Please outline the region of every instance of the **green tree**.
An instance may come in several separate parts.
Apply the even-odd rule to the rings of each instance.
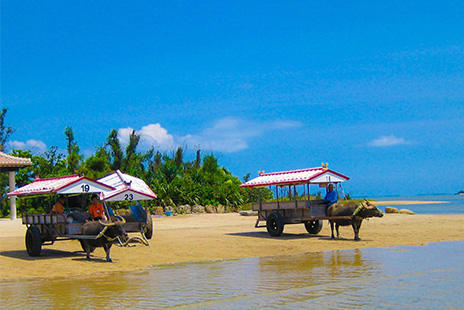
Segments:
[[[196,156],[193,167],[195,169],[199,169],[201,165],[201,150],[197,150],[196,152]]]
[[[94,155],[89,156],[84,162],[84,166],[83,171],[86,176],[93,179],[98,179],[106,175],[111,172],[111,168],[109,162],[108,154],[103,147],[97,149]]]
[[[8,190],[9,183],[8,174],[2,173],[0,176],[0,187],[1,191],[0,192],[1,196],[0,201],[0,210],[1,216],[9,216],[9,203],[8,205],[6,194]],[[7,108],[2,108],[0,112],[0,151],[4,151],[6,143],[10,136],[14,131],[14,129],[10,127],[5,125],[4,121],[7,113]]]
[[[14,131],[13,127],[5,126],[4,121],[6,116],[7,110],[7,108],[2,108],[0,112],[0,151],[4,151],[5,145],[10,136]]]
[[[259,188],[255,187],[251,188],[247,187],[245,188],[241,188],[243,192],[247,193],[248,197],[248,199],[244,202],[249,203],[259,202],[259,198],[261,195],[261,201],[268,201],[274,198],[273,197],[272,191],[265,187],[261,187]],[[252,174],[248,173],[243,177],[243,181],[246,182],[250,180]]]
[[[69,173],[66,166],[67,166],[65,156],[59,152],[57,146],[51,146],[48,150],[43,153],[45,157],[37,156],[32,158],[33,165],[36,176],[43,178],[68,175]]]
[[[145,153],[137,151],[137,147],[140,141],[140,135],[137,131],[133,130],[129,136],[129,142],[124,151],[119,139],[117,130],[113,129],[110,133],[107,139],[107,143],[105,149],[110,148],[107,152],[111,171],[120,170],[126,173],[138,176],[146,175],[147,170],[153,157],[154,152],[153,148],[150,149]]]
[[[67,150],[68,154],[66,159],[67,163],[67,167],[70,173],[74,174],[77,173],[80,167],[83,157],[83,156],[79,154],[79,147],[77,143],[74,138],[74,134],[73,130],[70,126],[66,126],[65,133],[67,141]]]
[[[179,146],[176,152],[173,160],[177,167],[182,168],[184,166],[184,162],[183,159],[184,153],[183,148]]]
[[[108,151],[109,157],[109,163],[112,170],[116,170],[121,169],[123,161],[123,153],[120,141],[118,137],[118,131],[114,128],[110,133],[107,139],[107,146],[111,149]]]
[[[17,187],[20,187],[28,184],[32,182],[34,179],[36,175],[35,171],[34,166],[30,166],[23,168],[16,172],[15,181]],[[29,150],[13,150],[11,154],[12,156],[24,158],[30,158],[33,163],[38,161],[39,157],[37,156],[32,156],[31,151]]]
[[[138,134],[134,129],[129,136],[129,142],[126,148],[125,155],[123,154],[121,169],[128,172],[131,170],[130,167],[135,167],[139,166],[140,162],[140,158],[137,153],[137,147],[140,140],[140,134]]]
[[[31,158],[33,165],[21,170],[17,175],[17,185],[21,186],[32,182],[35,176],[43,178],[67,175],[71,173],[82,173],[93,179],[98,179],[118,169],[124,172],[143,179],[147,182],[158,197],[156,204],[164,206],[175,206],[181,204],[189,204],[237,206],[249,201],[257,199],[256,193],[252,190],[240,187],[241,182],[224,167],[219,166],[218,158],[211,154],[207,154],[202,158],[201,151],[197,150],[192,161],[186,160],[186,153],[184,148],[180,147],[170,154],[155,152],[153,148],[145,152],[137,151],[141,136],[135,131],[130,132],[128,144],[124,149],[118,137],[118,131],[114,129],[110,132],[104,145],[96,149],[95,153],[86,158],[79,154],[79,148],[74,136],[72,128],[68,126],[65,130],[67,145],[67,155],[61,154],[56,146],[52,146],[40,156],[32,156],[30,151],[13,151],[14,156]],[[7,182],[7,177],[3,176],[0,179],[0,185],[3,189],[3,198],[5,197]],[[3,202],[0,206],[2,215],[6,216],[9,211]],[[4,129],[4,132],[12,132]],[[119,205],[125,207],[124,203]]]

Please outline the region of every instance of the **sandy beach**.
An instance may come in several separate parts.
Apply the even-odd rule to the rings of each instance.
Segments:
[[[150,246],[145,246],[139,243],[132,247],[113,246],[111,252],[114,263],[106,263],[103,248],[97,248],[92,256],[92,260],[87,260],[78,241],[74,240],[57,241],[52,245],[43,245],[40,257],[29,257],[25,248],[24,239],[26,228],[19,220],[12,221],[7,219],[0,219],[0,279],[14,279],[60,277],[77,277],[98,276],[108,272],[140,270],[152,265],[194,261],[208,261],[249,257],[287,255],[324,251],[371,247],[393,247],[399,245],[423,245],[431,242],[464,240],[464,214],[454,215],[421,215],[387,214],[382,218],[376,218],[365,221],[360,232],[361,241],[353,241],[353,232],[351,227],[341,227],[342,239],[330,239],[330,226],[324,220],[324,227],[318,235],[309,235],[302,224],[286,225],[282,236],[275,238],[268,235],[265,228],[254,228],[256,216],[242,216],[237,213],[219,214],[185,215],[166,217],[154,217],[154,235],[150,242]]]

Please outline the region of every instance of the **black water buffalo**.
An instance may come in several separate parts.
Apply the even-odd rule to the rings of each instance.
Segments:
[[[365,201],[361,203],[350,203],[343,205],[335,203],[330,206],[327,211],[327,216],[350,216],[352,219],[334,219],[328,220],[331,226],[332,238],[334,238],[334,223],[335,225],[338,239],[339,235],[339,226],[345,226],[352,225],[354,232],[354,240],[360,240],[359,235],[359,230],[364,219],[372,217],[383,217],[383,213],[374,205],[370,204],[366,198]]]
[[[96,239],[82,239],[80,240],[84,249],[85,249],[87,255],[87,259],[90,259],[90,253],[94,248],[99,247],[103,247],[106,253],[106,259],[109,263],[113,261],[110,257],[110,249],[114,241],[120,236],[127,236],[123,226],[126,222],[124,218],[120,217],[112,217],[112,222],[92,221],[88,222],[84,224],[81,228],[81,234],[84,235],[96,236]]]

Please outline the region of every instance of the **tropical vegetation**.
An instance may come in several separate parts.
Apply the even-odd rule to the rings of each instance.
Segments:
[[[74,137],[74,130],[68,126],[64,132],[67,147],[64,153],[60,152],[57,146],[51,146],[43,154],[34,155],[28,150],[13,150],[9,153],[14,156],[31,158],[32,166],[21,169],[16,175],[16,185],[20,187],[33,181],[35,177],[45,178],[75,174],[81,174],[93,179],[98,179],[117,170],[143,179],[157,195],[158,199],[150,202],[152,206],[175,206],[184,204],[195,205],[218,205],[239,207],[246,203],[257,201],[258,196],[256,190],[240,187],[241,181],[226,168],[219,165],[218,158],[212,153],[202,154],[201,150],[197,150],[189,161],[186,157],[185,148],[180,146],[171,152],[162,153],[151,148],[147,151],[138,150],[140,135],[136,130],[130,134],[128,146],[122,146],[116,128],[110,131],[104,143],[96,149],[94,153],[86,158],[82,155],[78,144]],[[8,176],[4,172],[0,177],[0,188],[1,192],[0,207],[0,216],[9,216],[9,209],[6,194],[8,190]],[[14,130],[10,127],[4,127],[4,119],[7,111],[4,107],[0,112],[0,150],[3,150],[6,143]],[[265,190],[262,196],[265,200],[272,198],[272,194]],[[244,180],[250,178],[248,173]],[[126,207],[123,203],[118,207]]]

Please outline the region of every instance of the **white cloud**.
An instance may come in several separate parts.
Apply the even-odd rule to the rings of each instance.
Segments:
[[[247,138],[261,134],[259,130],[250,128],[245,125],[243,121],[237,118],[224,118],[215,122],[211,127],[204,129],[201,133],[195,134],[190,134],[181,138],[184,144],[197,148],[209,149],[213,151],[218,151],[226,153],[236,152],[248,148],[246,138]],[[246,126],[249,130],[243,130]]]
[[[182,138],[185,144],[193,146],[194,148],[199,147],[227,153],[237,152],[248,148],[249,146],[248,141],[252,138],[264,135],[275,130],[285,130],[302,126],[300,122],[292,121],[280,121],[282,120],[266,122],[249,122],[238,118],[228,117],[219,120],[214,123],[212,127],[204,129],[201,133],[188,135]]]
[[[265,135],[277,130],[289,130],[303,126],[300,121],[277,120],[261,122],[253,121],[247,121],[239,118],[227,117],[215,121],[211,126],[204,129],[198,133],[192,133],[185,136],[177,136],[170,133],[158,123],[146,125],[139,130],[130,127],[118,129],[118,137],[121,144],[127,146],[130,134],[135,130],[140,135],[139,150],[147,150],[153,146],[161,151],[169,151],[174,149],[180,145],[189,147],[193,149],[202,148],[200,149],[229,153],[237,152],[248,148],[251,139]],[[8,142],[7,147],[10,149],[27,149],[39,154],[47,151],[47,145],[41,141],[31,139],[25,142],[19,141],[14,141]],[[87,150],[83,150],[89,157],[94,151]]]
[[[171,149],[175,145],[174,141],[174,137],[164,128],[158,123],[155,124],[150,124],[141,128],[142,129],[136,132],[140,135],[140,140],[139,144],[142,149],[148,149],[152,146],[165,150]],[[129,141],[129,137],[134,129],[130,127],[126,128],[122,128],[118,130],[118,136],[122,144],[127,145]]]
[[[174,139],[172,135],[167,133],[169,132],[168,131],[162,127],[161,126],[161,125],[157,123],[158,124],[152,124],[142,127],[141,131],[142,137],[147,138],[145,139],[150,139],[153,141],[164,147],[172,147],[174,144]]]
[[[129,127],[127,128],[122,128],[118,130],[118,138],[121,143],[125,145],[127,145],[129,142],[129,137],[132,132],[134,129]]]
[[[412,143],[408,141],[401,137],[401,138],[396,137],[395,135],[391,134],[392,135],[385,136],[381,136],[380,138],[372,140],[369,144],[370,146],[381,147],[386,147],[400,145],[407,145]]]
[[[8,148],[13,149],[19,149],[21,150],[26,149],[26,143],[19,141],[9,141],[11,142],[7,142],[7,144]]]
[[[164,151],[172,150],[179,145],[191,147],[193,149],[201,148],[202,149],[227,153],[231,153],[240,151],[249,147],[248,141],[252,138],[260,136],[276,130],[286,130],[302,126],[301,123],[296,121],[285,121],[281,120],[266,122],[249,122],[238,118],[230,117],[226,117],[213,123],[211,127],[206,128],[199,133],[192,133],[185,136],[176,136],[171,134],[158,123],[144,126],[138,132],[141,136],[139,145],[139,149],[146,150],[153,146]],[[118,133],[120,141],[124,145],[128,144],[130,135],[134,129],[130,127],[119,129]]]
[[[226,153],[231,153],[240,151],[249,147],[245,139],[238,137],[236,138],[217,135],[211,136],[207,134],[201,134],[199,135],[188,135],[182,138],[183,144],[191,146],[193,148],[200,148],[214,151],[218,151]]]
[[[47,151],[47,147],[45,143],[41,141],[32,139],[30,139],[25,142],[19,141],[11,141],[7,143],[7,147],[12,150],[14,149],[25,150],[29,150],[34,153],[42,153],[46,151]]]

